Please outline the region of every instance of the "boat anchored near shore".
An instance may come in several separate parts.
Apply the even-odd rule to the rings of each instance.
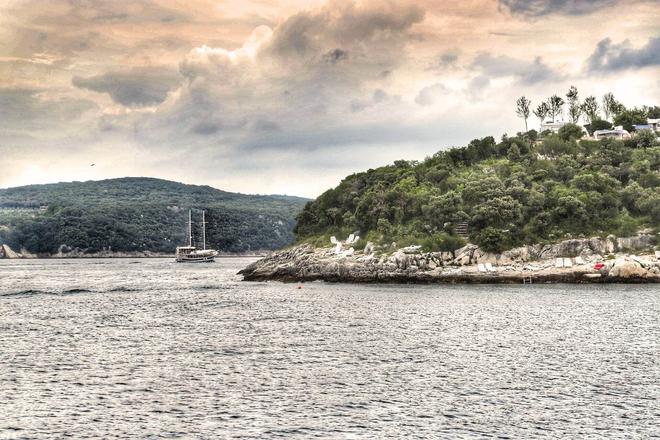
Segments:
[[[214,262],[215,260],[215,256],[219,253],[215,250],[211,249],[206,249],[206,235],[205,228],[206,224],[205,219],[205,211],[202,211],[202,249],[197,249],[197,247],[193,245],[192,222],[192,214],[190,209],[189,212],[188,232],[189,240],[188,246],[178,246],[176,249],[176,262],[181,263],[197,263]]]

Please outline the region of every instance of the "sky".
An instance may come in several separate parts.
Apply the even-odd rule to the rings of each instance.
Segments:
[[[301,1],[245,0],[1,0],[0,5],[0,187],[129,176],[151,176],[245,193],[284,194],[313,197],[338,184],[344,176],[402,159],[421,160],[443,149],[467,144],[473,138],[522,131],[525,123],[515,115],[515,101],[521,94],[531,99],[533,107],[553,93],[563,95],[574,84],[582,97],[611,92],[627,106],[660,104],[660,2],[656,0],[465,0],[461,1],[317,0]],[[538,128],[539,121],[532,115],[529,128]]]

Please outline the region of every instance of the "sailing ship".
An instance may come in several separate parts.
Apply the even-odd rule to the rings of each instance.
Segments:
[[[176,249],[176,262],[183,263],[190,263],[213,262],[215,257],[218,253],[216,250],[210,249],[206,249],[205,216],[205,211],[202,211],[202,241],[203,245],[202,249],[197,249],[197,247],[193,245],[192,220],[192,214],[190,209],[189,212],[188,232],[189,240],[188,246],[178,246]]]

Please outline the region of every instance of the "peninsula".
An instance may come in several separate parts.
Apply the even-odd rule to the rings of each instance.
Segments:
[[[398,161],[391,165],[348,176],[337,186],[307,204],[297,220],[295,246],[260,260],[240,272],[246,280],[385,282],[655,282],[660,281],[657,247],[660,228],[660,147],[653,130],[641,130],[624,139],[614,139],[615,134],[598,139],[585,135],[583,127],[569,123],[540,135],[533,130],[513,137],[503,136],[499,143],[492,137],[473,140],[468,146],[441,151],[423,161]],[[334,244],[350,235],[357,238],[347,244]]]

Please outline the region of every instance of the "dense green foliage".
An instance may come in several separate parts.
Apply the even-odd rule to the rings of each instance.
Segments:
[[[658,228],[660,224],[660,147],[657,140],[634,138],[625,142],[608,139],[600,141],[579,140],[581,128],[574,125],[532,144],[528,135],[503,139],[498,143],[491,137],[473,141],[466,147],[441,151],[421,162],[397,161],[392,165],[349,176],[337,186],[308,204],[299,216],[295,231],[300,241],[325,242],[329,235],[358,231],[367,239],[383,244],[396,241],[398,245],[421,244],[427,249],[451,250],[462,244],[452,231],[457,222],[468,222],[471,241],[490,251],[498,251],[518,245],[595,234],[629,235],[644,227]]]
[[[5,242],[15,249],[25,248],[34,253],[54,253],[63,245],[93,252],[105,249],[116,251],[138,251],[173,252],[176,245],[187,243],[187,217],[189,208],[193,208],[193,221],[200,221],[201,209],[207,210],[207,242],[209,246],[223,251],[232,252],[280,248],[293,242],[294,217],[301,209],[306,200],[294,197],[245,195],[222,191],[206,186],[197,186],[150,178],[124,178],[98,181],[35,185],[0,190],[0,242]],[[201,234],[196,230],[196,239]]]
[[[648,111],[643,108],[632,108],[634,109],[624,110],[614,116],[613,122],[615,126],[622,126],[626,130],[630,132],[635,131],[634,125],[643,124],[647,124]]]

